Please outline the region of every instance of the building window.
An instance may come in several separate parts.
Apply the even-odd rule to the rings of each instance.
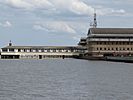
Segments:
[[[47,52],[50,52],[50,49],[47,49]]]
[[[44,52],[44,49],[41,49],[41,52]]]
[[[112,41],[112,46],[114,44]]]
[[[103,49],[106,50],[106,48]]]
[[[56,52],[56,49],[53,49],[53,52]]]
[[[114,50],[114,48],[111,49]]]
[[[99,50],[99,48],[96,49]]]
[[[99,49],[102,50],[102,48]]]
[[[107,49],[110,50],[110,48]]]
[[[129,48],[126,49],[129,50]]]
[[[26,49],[24,49],[24,52],[26,52]]]
[[[37,50],[36,48],[36,52],[39,52],[38,48]]]
[[[2,49],[2,52],[7,52],[9,50],[7,49]]]
[[[14,52],[14,49],[9,49],[9,52]]]
[[[116,48],[116,51],[118,51],[118,48]]]
[[[30,52],[33,52],[32,48],[31,50],[30,48]]]
[[[21,52],[21,49],[18,49],[18,52]]]

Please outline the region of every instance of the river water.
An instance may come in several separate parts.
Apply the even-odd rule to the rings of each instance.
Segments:
[[[132,64],[124,63],[108,62],[104,61],[89,61],[85,60],[69,59],[53,59],[49,60],[0,60],[0,100],[133,100],[133,66]]]

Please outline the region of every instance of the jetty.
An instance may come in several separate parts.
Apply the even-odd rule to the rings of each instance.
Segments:
[[[87,48],[79,46],[13,46],[11,42],[10,42],[8,46],[1,48],[1,59],[40,59],[55,58],[69,58],[78,57],[80,55],[85,54],[83,53],[87,52]]]

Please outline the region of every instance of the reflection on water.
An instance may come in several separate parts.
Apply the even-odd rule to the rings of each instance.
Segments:
[[[66,60],[58,59],[52,60],[1,60],[0,63],[0,100],[133,100],[133,64],[119,63],[114,62],[94,61],[79,60],[73,59],[64,59]]]

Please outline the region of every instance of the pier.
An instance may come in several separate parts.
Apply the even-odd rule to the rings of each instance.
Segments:
[[[85,53],[86,51],[87,53],[87,48],[83,47],[85,48],[78,46],[11,46],[13,45],[9,43],[9,46],[5,47],[4,46],[1,50],[1,59],[40,59],[55,58],[64,58],[62,59],[67,58],[78,57],[80,55]]]

